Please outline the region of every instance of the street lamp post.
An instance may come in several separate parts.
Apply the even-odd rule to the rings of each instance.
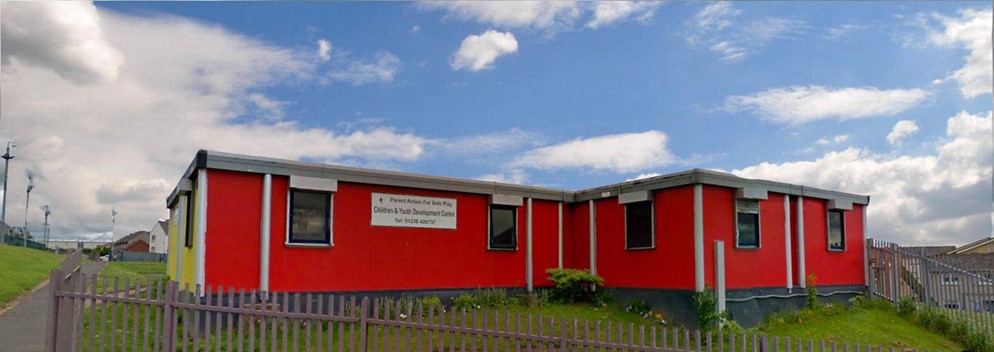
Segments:
[[[112,215],[112,224],[111,239],[110,250],[111,248],[109,261],[113,261],[114,259],[114,248],[115,246],[114,231],[116,224],[116,216],[118,213],[116,209],[116,207],[112,207],[111,211]]]
[[[48,219],[51,213],[51,208],[47,205],[43,205],[45,206],[40,207],[44,214],[44,238],[46,249],[49,245],[49,224]]]
[[[5,160],[5,164],[3,182],[3,190],[2,205],[0,205],[0,221],[6,223],[5,216],[7,189],[7,183],[9,167],[9,160],[15,158],[11,154],[11,149],[16,147],[13,142],[8,142],[6,146],[6,152],[1,157]],[[0,240],[8,234],[6,233],[0,233]]]
[[[28,176],[28,182],[26,196],[26,201],[24,222],[24,226],[22,232],[23,246],[26,247],[28,239],[27,240],[28,230],[28,214],[30,198],[30,193],[33,188],[33,177],[30,173]]]

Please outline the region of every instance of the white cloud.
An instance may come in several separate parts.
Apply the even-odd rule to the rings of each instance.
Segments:
[[[284,116],[284,108],[285,102],[273,100],[260,93],[253,93],[248,96],[249,101],[254,104],[255,107],[261,116],[269,120],[281,120]]]
[[[676,161],[667,146],[668,136],[661,131],[648,131],[646,132],[608,135],[575,140],[531,150],[516,158],[511,162],[511,166],[517,168],[550,169],[587,169],[620,173],[635,172],[668,165]]]
[[[327,80],[331,82],[340,81],[351,83],[356,86],[371,83],[387,83],[392,82],[397,73],[400,71],[400,61],[398,57],[388,52],[379,52],[371,58],[366,58],[354,60],[348,59],[347,52],[343,60],[335,65],[327,74]]]
[[[736,46],[726,41],[721,42],[717,43],[710,47],[710,50],[718,53],[722,54],[722,60],[728,62],[736,62],[741,60],[745,58],[748,53],[746,49]]]
[[[655,1],[605,1],[601,2],[597,2],[594,8],[593,18],[585,26],[594,29],[609,25],[616,22],[633,18],[638,21],[646,21],[650,19],[654,16],[656,8],[663,3]]]
[[[495,61],[500,57],[505,55],[512,54],[518,51],[518,43],[513,34],[509,32],[500,32],[492,30],[488,30],[480,35],[469,35],[462,42],[459,48],[450,60],[450,65],[453,70],[467,70],[476,72],[485,69],[492,69]]]
[[[726,62],[731,63],[742,61],[753,52],[764,47],[772,41],[792,38],[797,34],[803,33],[809,27],[805,21],[776,17],[762,17],[753,19],[747,22],[738,21],[743,12],[735,8],[732,2],[715,2],[703,8],[690,20],[685,23],[689,28],[689,33],[684,37],[690,44],[704,47],[721,55],[721,59]]]
[[[322,61],[330,61],[331,57],[330,53],[332,49],[330,42],[324,39],[321,39],[317,41],[318,50],[317,48],[317,54]]]
[[[984,116],[962,112],[947,120],[947,136],[930,154],[914,156],[886,154],[876,154],[865,149],[849,148],[843,151],[830,152],[815,160],[780,163],[764,163],[732,172],[743,177],[768,179],[872,196],[868,210],[869,236],[903,244],[941,244],[964,243],[991,234],[991,188],[992,166],[991,111]]]
[[[449,16],[463,20],[470,20],[502,28],[529,28],[549,31],[553,32],[572,27],[583,11],[577,2],[569,1],[437,1],[418,3],[419,7],[431,10],[444,10]]]
[[[919,127],[914,120],[901,120],[896,123],[893,127],[891,132],[885,137],[889,144],[896,144],[900,143],[903,139],[919,131]]]
[[[850,136],[847,133],[842,135],[838,135],[831,138],[821,138],[816,141],[816,144],[821,145],[825,145],[838,144],[843,143],[848,140]]]
[[[741,10],[735,9],[731,2],[722,1],[713,3],[705,7],[694,16],[694,23],[698,29],[705,31],[720,31],[733,24],[734,18],[741,15]]]
[[[759,115],[768,120],[780,123],[800,124],[825,119],[845,120],[878,116],[890,116],[907,110],[919,104],[927,97],[927,93],[920,89],[902,89],[882,90],[874,87],[844,88],[835,88],[812,85],[772,89],[750,95],[728,97],[725,102],[725,109],[731,112],[748,111]]]
[[[64,78],[80,83],[116,79],[125,60],[120,51],[108,42],[101,27],[103,20],[93,4],[85,2],[70,2],[66,3],[44,2],[34,6],[22,6],[6,2],[0,4],[0,10],[4,15],[0,29],[2,50],[2,59],[5,65],[11,60],[16,60],[26,65],[48,68]],[[44,20],[45,26],[38,25],[37,20]]]
[[[506,154],[510,150],[525,148],[533,148],[543,145],[544,138],[541,134],[516,128],[505,131],[458,137],[435,141],[433,141],[433,145],[449,154],[467,154],[479,156],[487,156],[488,161],[493,160],[488,157]]]
[[[828,39],[839,39],[847,36],[857,31],[863,30],[868,27],[863,25],[849,24],[843,24],[835,27],[829,28],[826,37]]]
[[[969,50],[964,66],[953,73],[951,77],[959,83],[961,93],[969,99],[985,93],[991,93],[994,85],[994,74],[992,70],[994,51],[991,40],[994,23],[991,10],[982,10],[968,9],[960,12],[958,17],[948,17],[940,15],[932,15],[944,25],[944,31],[931,31],[929,38],[931,42],[939,45],[964,47]]]
[[[529,177],[525,171],[520,169],[512,169],[508,171],[501,173],[488,174],[477,177],[474,179],[485,181],[489,181],[501,183],[518,184],[520,185],[528,183]]]
[[[84,84],[49,67],[48,58],[28,54],[42,49],[25,46],[4,47],[3,54],[16,59],[3,62],[3,102],[0,106],[5,132],[16,137],[18,151],[11,163],[10,188],[24,190],[26,169],[38,175],[31,198],[32,208],[49,203],[57,215],[53,222],[53,237],[83,237],[110,230],[110,206],[119,208],[117,234],[148,228],[158,219],[166,216],[164,200],[199,148],[274,157],[359,164],[408,162],[422,158],[429,141],[415,134],[376,124],[344,132],[317,127],[307,127],[283,116],[283,103],[266,95],[262,89],[279,84],[311,80],[318,61],[312,49],[293,50],[279,47],[213,26],[176,17],[136,17],[100,9],[100,29],[109,44],[119,51],[124,63],[116,79],[89,81]],[[56,3],[3,3],[4,24],[19,23],[26,32],[56,25],[58,11],[40,11],[38,7],[63,6],[76,7],[80,3],[64,2]],[[69,68],[92,59],[89,53],[79,52],[61,57]],[[42,212],[32,211],[29,216],[32,230],[38,232]],[[24,204],[24,192],[11,192],[8,197],[9,204]],[[11,212],[7,220],[20,224],[23,213]]]

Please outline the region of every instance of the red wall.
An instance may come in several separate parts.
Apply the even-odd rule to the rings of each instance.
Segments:
[[[568,208],[571,209],[569,219],[571,224],[569,227],[571,230],[570,234],[564,242],[568,247],[570,255],[566,257],[567,261],[564,263],[564,267],[578,269],[590,269],[589,226],[589,209],[588,202],[571,203]]]
[[[525,283],[525,238],[526,214],[524,205],[518,209],[518,251],[487,251],[487,214],[489,207],[489,196],[340,182],[334,197],[335,209],[333,229],[335,246],[331,248],[303,248],[282,246],[284,231],[274,232],[271,260],[271,290],[326,291],[465,288],[488,287],[523,287]],[[373,192],[453,198],[457,199],[457,230],[407,228],[375,227],[370,225],[371,196]],[[550,226],[536,216],[534,227],[544,229]],[[274,222],[284,222],[285,209],[277,214]],[[535,236],[532,242],[547,247],[546,240]]]
[[[687,186],[669,189],[653,191],[655,222],[655,248],[642,250],[626,250],[624,226],[624,206],[618,203],[617,196],[596,201],[597,221],[597,273],[605,279],[605,285],[611,287],[642,288],[663,288],[694,289],[693,203],[693,186]]]
[[[207,227],[205,261],[205,285],[252,289],[258,288],[260,241],[260,216],[261,212],[263,175],[211,169],[208,173],[208,186]],[[274,203],[278,202],[280,198],[274,196]],[[285,188],[285,178],[282,183]]]
[[[518,251],[487,251],[489,196],[340,182],[334,197],[334,248],[286,247],[285,243],[287,177],[273,176],[270,266],[270,289],[276,291],[336,291],[510,287],[525,287],[526,204],[518,209]],[[624,209],[616,197],[597,200],[597,271],[610,287],[694,289],[693,185],[653,191],[655,218],[655,249],[625,250]],[[249,289],[258,287],[259,245],[262,175],[218,170],[209,171],[206,268],[206,284]],[[703,186],[706,283],[714,287],[714,240],[725,241],[727,288],[784,287],[786,283],[782,194],[769,193],[769,199],[761,202],[761,247],[757,249],[735,249],[735,189],[715,186]],[[806,269],[818,276],[818,285],[862,284],[863,280],[862,205],[846,213],[847,249],[840,253],[826,250],[825,200],[805,198]],[[457,199],[457,228],[453,230],[381,227],[370,226],[370,205],[372,192],[416,195]],[[544,270],[558,266],[558,229],[557,202],[533,200],[533,257],[535,286],[549,286]],[[564,267],[589,269],[589,213],[587,201],[563,205]],[[796,228],[796,210],[792,207],[792,226]]]
[[[770,192],[767,200],[760,201],[760,247],[756,249],[735,248],[735,189],[712,186],[703,186],[705,246],[704,250],[706,283],[713,288],[715,263],[714,254],[714,242],[720,240],[725,242],[726,289],[766,287],[786,287],[786,260],[783,199],[784,195]]]
[[[558,267],[558,233],[559,229],[558,218],[558,202],[552,201],[533,200],[533,272],[534,286],[538,287],[545,286],[552,286],[545,273],[546,269]],[[520,238],[524,239],[525,228],[522,226]],[[520,243],[521,252],[525,250],[524,243]]]
[[[816,285],[857,285],[864,284],[863,253],[864,247],[862,219],[862,205],[853,204],[853,210],[845,212],[845,219],[844,223],[846,239],[845,250],[841,252],[827,250],[827,230],[826,217],[827,201],[813,198],[804,198],[805,257],[806,269],[808,273],[813,273],[817,278]]]

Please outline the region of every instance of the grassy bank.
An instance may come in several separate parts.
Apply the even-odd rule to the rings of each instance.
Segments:
[[[896,310],[887,302],[869,302],[850,307],[840,305],[819,307],[815,309],[806,309],[798,313],[774,315],[755,331],[769,335],[818,340],[835,341],[839,343],[858,343],[864,346],[868,344],[875,346],[951,351],[959,351],[964,350],[963,346],[937,333],[924,328],[913,322],[898,315]]]
[[[98,275],[99,277],[97,288],[98,292],[108,292],[113,291],[115,277],[119,280],[119,289],[124,289],[124,282],[128,280],[133,288],[140,279],[143,283],[148,280],[155,281],[165,277],[166,275],[166,264],[159,262],[110,262],[102,268]],[[104,280],[107,279],[106,286]]]
[[[51,271],[57,267],[63,256],[39,250],[5,245],[0,245],[0,307],[4,306],[22,294],[37,286],[47,279]]]

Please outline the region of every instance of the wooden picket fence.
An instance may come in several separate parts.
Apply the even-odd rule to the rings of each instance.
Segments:
[[[181,291],[176,282],[160,282],[113,280],[80,274],[70,275],[57,271],[52,274],[48,351],[383,351],[601,351],[792,352],[863,352],[884,352],[883,348],[829,342],[728,333],[691,331],[652,325],[638,326],[611,322],[572,320],[483,310],[459,310],[417,303],[422,301],[362,298],[316,294],[270,293],[207,287]]]

